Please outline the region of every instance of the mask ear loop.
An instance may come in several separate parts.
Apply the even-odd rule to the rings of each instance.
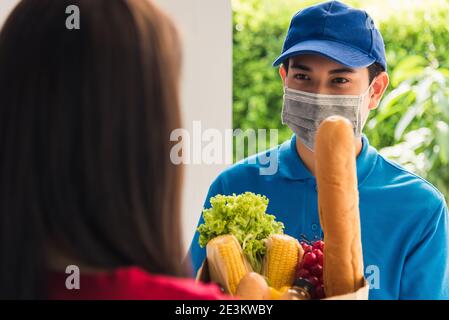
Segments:
[[[360,96],[360,100],[358,104],[357,117],[357,135],[359,130],[360,132],[360,136],[362,133],[362,128],[361,109],[365,100],[366,97],[370,95],[369,94],[377,77],[375,77],[370,84],[366,91]]]
[[[356,127],[354,131],[356,137],[358,137],[359,133],[360,130],[361,132],[361,107],[363,104],[365,94],[364,94],[359,98],[359,102],[357,104],[356,116],[357,122]]]
[[[369,95],[370,90],[373,88],[373,84],[374,84],[377,78],[378,77],[375,77],[370,84],[366,91],[364,93],[363,92],[361,96],[364,98]]]

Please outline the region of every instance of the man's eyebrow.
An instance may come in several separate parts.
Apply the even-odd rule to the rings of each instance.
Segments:
[[[332,70],[331,70],[327,73],[331,74],[348,73],[354,73],[356,72],[354,69],[346,67],[342,68],[340,68]],[[292,69],[297,69],[310,72],[312,71],[312,68],[309,67],[305,65],[297,63],[293,63],[290,67]]]
[[[355,73],[356,71],[354,69],[350,68],[338,68],[340,69],[335,69],[328,72],[330,74],[347,73]]]
[[[309,71],[309,72],[313,70],[309,67],[301,64],[295,63],[294,63],[289,67],[292,69],[297,69],[305,71]]]

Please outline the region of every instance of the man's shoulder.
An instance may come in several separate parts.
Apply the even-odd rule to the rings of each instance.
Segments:
[[[404,197],[411,198],[415,201],[424,201],[426,205],[435,207],[436,208],[445,205],[445,199],[442,193],[431,183],[422,177],[399,164],[379,154],[376,168],[377,170],[371,174],[371,177],[377,180],[384,187],[387,192],[396,192],[404,195]]]

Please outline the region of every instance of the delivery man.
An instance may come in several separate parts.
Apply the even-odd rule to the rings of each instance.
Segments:
[[[290,127],[294,134],[290,140],[268,151],[255,155],[232,166],[220,174],[212,183],[205,202],[205,207],[210,208],[209,199],[218,194],[237,194],[249,191],[267,196],[269,200],[268,212],[276,215],[277,219],[285,224],[285,232],[299,239],[303,235],[312,240],[323,238],[317,207],[317,195],[314,162],[314,142],[318,124],[331,113],[341,115],[353,122],[356,139],[357,169],[365,275],[370,281],[370,299],[449,299],[449,234],[448,211],[443,195],[427,181],[381,156],[362,133],[362,129],[368,117],[369,112],[377,107],[389,83],[383,38],[366,11],[352,8],[338,1],[331,1],[301,10],[292,18],[281,56],[274,61],[274,66],[279,66],[285,92],[282,121]],[[198,245],[199,235],[196,231],[189,251],[193,262],[193,267],[196,272],[205,258],[205,250]],[[260,174],[260,157],[268,155],[276,155],[279,170],[273,175]]]

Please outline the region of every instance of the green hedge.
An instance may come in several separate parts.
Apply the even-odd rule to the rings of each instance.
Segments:
[[[449,58],[447,51],[449,40],[449,25],[445,17],[449,12],[449,1],[426,1],[427,5],[414,10],[408,8],[402,12],[389,12],[385,1],[376,1],[377,6],[384,6],[385,14],[381,19],[375,19],[383,35],[386,44],[388,65],[391,83],[379,108],[371,113],[365,132],[373,145],[385,155],[431,181],[448,197],[449,193]],[[282,94],[282,86],[277,68],[270,67],[272,62],[279,54],[291,18],[299,9],[321,1],[273,0],[234,0],[234,51],[233,127],[242,129],[279,128],[280,142],[290,138],[291,131],[281,124]],[[346,3],[363,8],[367,5],[373,5],[373,1],[345,1]]]

